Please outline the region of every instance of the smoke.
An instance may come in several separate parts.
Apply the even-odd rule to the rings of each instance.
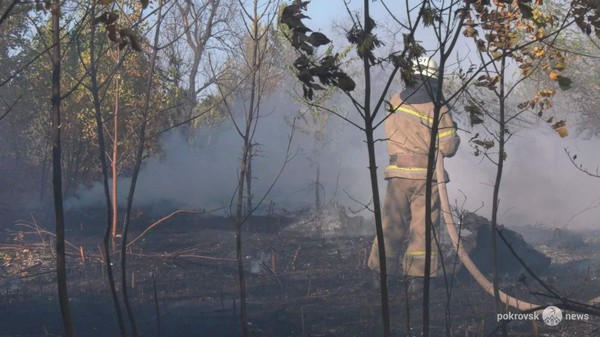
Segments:
[[[319,142],[314,136],[315,126],[309,114],[292,122],[298,115],[299,104],[292,100],[287,92],[279,91],[266,98],[261,106],[261,114],[254,138],[253,179],[253,194],[255,203],[267,195],[262,206],[266,207],[272,202],[277,209],[295,210],[313,206],[315,202],[316,172],[319,167],[319,190],[321,202],[335,200],[348,205],[353,209],[360,209],[361,205],[357,201],[365,204],[370,201],[370,186],[367,167],[367,154],[361,131],[338,118],[330,116],[323,137]],[[170,207],[200,208],[211,209],[224,207],[229,208],[236,190],[242,142],[230,119],[216,126],[198,128],[190,139],[177,130],[164,135],[161,140],[162,155],[150,158],[143,164],[137,184],[134,205],[138,207],[162,205]],[[89,187],[81,187],[74,196],[65,202],[68,209],[103,205],[102,187],[99,182]],[[120,178],[118,185],[119,204],[124,205],[130,182],[130,178]],[[378,146],[378,156],[381,161],[386,162],[385,149],[381,141]],[[280,177],[275,180],[287,157],[288,160]],[[292,141],[289,153],[285,153],[292,132]],[[266,195],[268,188],[275,183],[273,189]],[[239,102],[233,106],[243,105]]]
[[[507,145],[507,159],[501,188],[499,222],[508,225],[542,224],[546,226],[579,229],[595,227],[600,214],[600,196],[600,179],[594,179],[575,169],[564,152],[565,147],[578,154],[583,164],[594,169],[599,152],[593,141],[573,137],[561,138],[545,124],[541,124],[517,132]],[[242,141],[229,119],[217,126],[198,128],[191,140],[175,130],[161,137],[163,155],[150,158],[145,162],[141,171],[135,197],[135,208],[151,205],[210,209],[224,207],[228,209],[236,189]],[[330,115],[323,141],[316,142],[314,135],[314,126],[309,115],[296,121],[289,161],[279,179],[265,200],[263,209],[272,202],[276,209],[296,210],[313,206],[315,202],[316,174],[317,166],[320,170],[320,195],[322,201],[334,200],[356,211],[371,201],[371,191],[367,166],[367,153],[362,132],[339,118]],[[262,106],[262,114],[254,137],[256,154],[253,160],[253,193],[255,202],[261,199],[273,182],[284,162],[293,118],[298,115],[299,104],[282,90],[266,98]],[[495,166],[480,156],[475,158],[468,144],[469,135],[462,133],[462,144],[456,156],[445,161],[451,180],[449,187],[450,199],[470,210],[477,210],[483,216],[490,217]],[[88,188],[81,188],[75,197],[68,199],[66,204],[69,208],[103,205],[102,186],[98,183]],[[381,197],[385,192],[385,182],[381,177],[388,158],[384,142],[377,142],[376,147],[379,171]],[[129,183],[128,177],[119,180],[119,203],[124,204]],[[334,98],[335,105],[352,117],[357,114],[342,98]],[[383,127],[377,131],[376,138],[382,138]],[[363,215],[370,217],[368,212],[362,211]]]
[[[564,227],[572,229],[591,228],[597,226],[600,215],[600,207],[594,208],[593,205],[600,205],[600,179],[594,179],[577,170],[570,162],[563,148],[579,155],[578,161],[593,168],[598,164],[593,162],[598,158],[598,148],[594,141],[571,137],[561,138],[545,124],[541,123],[534,128],[519,131],[507,146],[507,156],[500,194],[499,222],[509,225],[526,224],[539,224],[551,227]],[[451,200],[457,200],[460,204],[464,199],[463,192],[467,197],[465,208],[473,210],[483,206],[478,212],[488,218],[491,214],[491,201],[496,167],[487,160],[472,155],[468,146],[463,144],[456,157],[448,160],[446,165],[452,180],[449,186]]]

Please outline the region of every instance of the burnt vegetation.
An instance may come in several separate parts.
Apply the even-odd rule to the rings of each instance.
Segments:
[[[600,203],[559,191],[536,198],[548,199],[547,210],[528,209],[533,213],[572,214],[541,227],[514,220],[504,203],[518,192],[549,191],[557,181],[584,179],[589,186],[600,183],[596,157],[565,145],[552,167],[569,167],[571,176],[553,178],[547,186],[515,187],[510,159],[522,157],[526,145],[518,137],[541,130],[564,142],[580,136],[597,143],[600,42],[600,8],[596,0],[498,0],[371,2],[326,4],[325,22],[310,19],[313,2],[265,0],[164,0],[20,1],[0,1],[0,312],[0,337],[39,336],[276,336],[328,337],[339,336],[599,336],[600,234],[590,222],[576,229],[571,225],[600,209]],[[402,107],[393,107],[389,98],[401,88],[421,82],[413,60],[428,56],[440,64],[434,87],[425,83],[434,108],[426,120],[431,131],[425,181],[425,277],[413,279],[388,273],[382,221],[381,165],[386,162],[382,124]],[[487,163],[489,176],[483,193],[468,196],[457,186],[441,223],[432,217],[434,194],[443,171],[436,143],[446,106],[458,117],[462,143],[461,157]],[[552,326],[541,321],[496,320],[508,312],[538,313],[550,304],[580,318]],[[378,241],[379,272],[376,276],[366,265],[373,238]],[[440,256],[442,276],[429,277],[433,255]],[[576,211],[552,209],[575,198],[579,198]],[[466,167],[450,174],[461,178],[473,172]],[[346,21],[336,24],[340,12]]]

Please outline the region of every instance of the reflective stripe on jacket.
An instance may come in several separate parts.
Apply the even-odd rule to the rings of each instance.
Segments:
[[[388,152],[390,156],[390,165],[386,167],[384,174],[386,178],[396,177],[414,179],[426,179],[427,162],[433,117],[434,104],[430,102],[419,104],[411,104],[403,103],[398,93],[391,98],[391,115],[385,120],[385,133],[387,141]],[[440,121],[438,129],[438,148],[445,157],[452,157],[457,151],[460,141],[450,113],[446,107],[442,107],[440,114]]]

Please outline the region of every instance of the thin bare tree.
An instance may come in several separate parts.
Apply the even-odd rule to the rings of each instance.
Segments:
[[[141,112],[140,128],[138,132],[138,141],[134,166],[126,203],[125,216],[122,232],[121,253],[121,280],[123,299],[132,330],[132,335],[135,337],[139,336],[133,309],[129,300],[128,294],[127,271],[126,265],[127,257],[127,238],[136,186],[137,181],[142,163],[146,140],[146,131],[150,110],[150,104],[153,92],[154,79],[160,38],[160,29],[164,18],[163,11],[163,0],[159,0],[157,6],[157,13],[153,43],[151,46],[150,59],[150,68],[148,72],[144,102]]]
[[[60,34],[61,26],[60,22],[61,12],[61,4],[60,0],[53,0],[51,4],[52,37],[53,45],[51,50],[52,72],[52,97],[51,102],[52,138],[53,188],[56,235],[56,262],[58,295],[63,322],[64,329],[66,337],[74,337],[74,332],[73,325],[68,296],[65,251],[65,224],[63,204],[62,182],[61,147],[61,100],[62,96],[61,91],[61,53]]]
[[[243,81],[238,92],[248,101],[248,105],[243,105],[243,120],[239,122],[236,116],[236,111],[232,109],[227,99],[228,92],[232,92],[232,88],[225,88],[225,83],[218,81],[217,86],[223,102],[236,131],[242,140],[242,148],[236,189],[235,224],[236,257],[237,261],[240,298],[240,320],[242,336],[246,337],[250,336],[247,308],[247,291],[244,267],[243,248],[243,225],[264,199],[270,188],[255,206],[247,199],[246,207],[244,211],[244,194],[247,193],[247,198],[251,199],[251,162],[253,147],[253,141],[261,111],[261,103],[266,93],[268,82],[272,80],[270,74],[273,70],[271,63],[273,50],[270,42],[272,31],[272,26],[277,14],[278,0],[269,0],[259,5],[259,0],[253,0],[248,7],[240,0],[239,2],[241,15],[247,34],[240,38],[240,44],[231,50],[235,55],[241,52],[242,65],[238,68],[231,70],[233,74],[242,75]],[[283,167],[288,160],[287,155]],[[212,75],[216,74],[213,67]],[[290,147],[288,142],[288,154]],[[275,180],[281,175],[281,171]]]
[[[104,121],[102,109],[102,101],[100,91],[100,84],[98,81],[98,63],[101,56],[95,50],[104,44],[98,44],[96,38],[97,24],[96,19],[91,20],[89,49],[90,61],[86,69],[90,79],[90,85],[86,86],[91,93],[94,107],[96,124],[96,134],[99,152],[98,157],[100,161],[102,176],[103,190],[105,199],[106,219],[107,222],[103,242],[105,268],[106,268],[109,286],[117,320],[121,336],[126,336],[126,331],[121,306],[118,298],[115,281],[110,247],[111,239],[111,228],[113,228],[113,220],[116,215],[116,197],[113,193],[112,203],[108,180],[109,179],[106,148],[104,132]],[[97,0],[91,2],[91,16],[95,18],[97,11]]]
[[[205,59],[208,51],[212,48],[218,48],[215,46],[211,46],[211,41],[216,39],[219,43],[223,43],[229,33],[228,23],[231,19],[234,1],[226,0],[176,0],[177,11],[173,15],[176,24],[175,35],[182,35],[186,51],[185,55],[189,53],[189,70],[187,72],[187,80],[185,93],[184,112],[188,117],[192,115],[194,109],[197,103],[198,96],[201,92],[214,83],[215,79],[208,76],[203,84],[199,84],[202,63]],[[188,58],[184,55],[184,60]]]
[[[118,127],[119,117],[120,99],[121,83],[119,75],[115,79],[115,93],[113,115],[113,131],[112,140],[113,144],[112,149],[111,165],[112,185],[112,213],[111,236],[114,242],[117,234],[118,226],[118,200],[117,202],[118,192],[118,151],[119,138]]]

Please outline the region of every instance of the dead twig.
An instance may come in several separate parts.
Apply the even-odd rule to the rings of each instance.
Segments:
[[[147,254],[139,253],[130,253],[130,255],[135,256],[141,257],[158,258],[179,258],[177,257],[186,258],[191,258],[202,259],[206,260],[219,261],[236,262],[237,260],[233,258],[223,258],[207,256],[202,255],[190,254],[168,253]]]
[[[207,211],[205,210],[186,210],[178,209],[150,224],[145,230],[132,240],[126,244],[129,249],[134,243],[140,239],[147,233],[165,221],[168,220],[178,214],[205,214],[214,212],[223,209],[224,207],[219,208]]]
[[[17,223],[16,226],[22,226],[37,231],[35,232],[46,234],[51,236],[56,239],[56,234],[44,229],[36,224]],[[70,247],[72,248],[77,252],[79,252],[79,246],[76,245],[66,240],[65,239],[65,244]]]
[[[292,260],[290,265],[290,269],[293,271],[297,270],[296,269],[296,265],[295,265],[300,251],[302,246],[300,244],[295,251],[293,255]]]
[[[274,269],[271,268],[268,264],[263,262],[262,264],[264,269],[268,270],[280,287],[280,288],[282,291],[283,292],[285,288],[281,280],[277,274]]]
[[[586,168],[581,164],[576,163],[577,155],[571,155],[571,153],[567,150],[569,149],[564,148],[564,151],[567,155],[570,161],[576,169],[588,175],[589,176],[596,178],[600,178],[600,169],[598,168],[597,167],[595,172],[592,172],[588,169]]]

